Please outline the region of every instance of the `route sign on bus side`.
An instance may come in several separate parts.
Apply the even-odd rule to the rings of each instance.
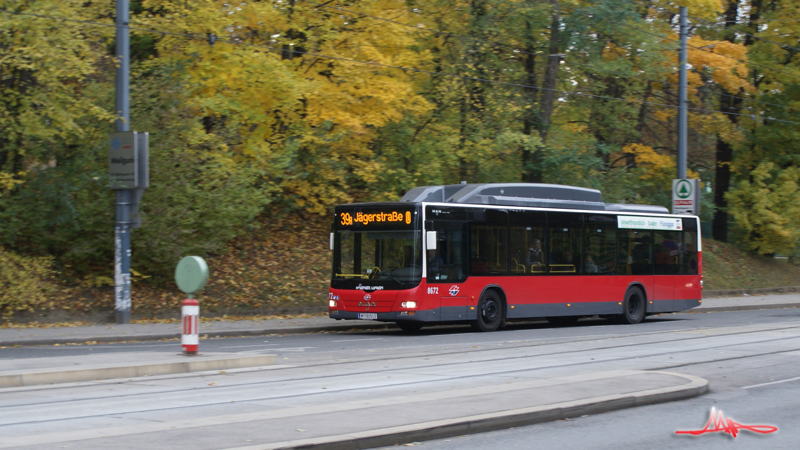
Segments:
[[[672,213],[676,214],[699,215],[700,209],[700,197],[699,180],[695,179],[673,179],[672,184]]]

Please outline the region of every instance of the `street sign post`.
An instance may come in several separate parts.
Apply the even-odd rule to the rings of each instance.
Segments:
[[[108,165],[109,169],[109,188],[116,191],[115,256],[115,316],[117,323],[129,323],[131,306],[130,265],[130,230],[141,227],[141,220],[139,214],[139,205],[145,188],[149,187],[149,133],[124,130],[111,133],[109,139]]]
[[[184,350],[183,354],[189,356],[197,354],[199,342],[199,302],[195,299],[196,294],[206,285],[209,275],[209,269],[203,258],[196,256],[188,256],[181,259],[175,270],[175,280],[180,290],[187,294],[187,298],[182,303],[182,346]]]
[[[672,186],[672,213],[676,214],[699,215],[700,211],[700,188],[698,179],[673,179]]]

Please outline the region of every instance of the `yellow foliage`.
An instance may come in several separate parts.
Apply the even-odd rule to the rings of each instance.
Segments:
[[[749,179],[744,179],[733,189],[726,193],[730,213],[737,223],[745,232],[742,243],[748,249],[764,254],[780,252],[786,254],[790,253],[800,241],[800,204],[797,200],[800,195],[800,169],[795,167],[779,170],[773,162],[763,161],[750,173]]]
[[[674,121],[677,115],[677,109],[671,108],[667,109],[663,109],[657,110],[653,112],[653,116],[660,121],[667,122]]]
[[[0,194],[5,194],[12,190],[17,186],[24,183],[24,180],[15,179],[13,174],[4,172],[0,172]],[[24,172],[20,172],[19,175],[24,177]]]
[[[33,311],[37,309],[47,309],[53,306],[52,296],[54,292],[54,288],[50,280],[53,274],[51,257],[26,257],[6,250],[0,246],[0,316],[7,321],[16,311]]]
[[[725,3],[721,0],[657,0],[653,2],[654,6],[670,10],[676,10],[682,6],[687,7],[688,11],[691,16],[714,21],[718,20],[718,14],[724,11]]]
[[[722,114],[712,114],[696,113],[690,112],[689,117],[689,123],[691,123],[693,128],[701,133],[708,134],[716,134],[724,141],[730,144],[736,144],[744,141],[745,137],[742,130],[736,124],[732,123],[726,115]]]
[[[649,180],[655,183],[659,183],[666,185],[675,177],[676,171],[676,162],[671,156],[659,154],[651,147],[642,144],[632,143],[623,147],[623,153],[631,154],[635,155],[636,166],[644,171],[640,175],[640,179],[645,180]],[[686,177],[698,179],[700,178],[699,174],[688,169]]]
[[[114,286],[114,279],[108,276],[95,274],[90,274],[81,281],[80,286],[86,288],[97,288],[105,286]]]
[[[604,61],[612,61],[616,60],[620,58],[625,58],[628,53],[627,49],[621,48],[613,43],[608,43],[604,48],[602,53],[602,57]]]
[[[738,92],[742,90],[753,92],[753,88],[747,79],[749,71],[745,63],[739,61],[747,61],[747,48],[742,44],[737,44],[724,40],[719,41],[711,40],[705,40],[699,36],[693,36],[689,38],[688,61],[692,66],[712,69],[711,75],[713,80],[730,92]],[[699,84],[702,80],[697,76],[693,85]]]
[[[212,46],[203,41],[166,36],[158,45],[163,58],[186,62],[193,84],[198,86],[195,97],[198,115],[205,117],[224,117],[226,124],[234,126],[238,137],[236,144],[222,151],[228,153],[232,164],[245,164],[263,171],[266,182],[272,187],[278,187],[293,206],[323,214],[332,204],[350,200],[351,183],[373,183],[384,168],[375,160],[372,148],[380,128],[409,116],[427,113],[433,107],[418,91],[418,81],[401,70],[361,64],[349,60],[393,66],[415,67],[426,66],[429,52],[411,50],[418,42],[417,32],[396,24],[382,22],[377,27],[372,19],[354,18],[303,2],[276,4],[269,2],[253,2],[237,5],[208,0],[187,3],[180,0],[146,0],[144,6],[159,8],[164,14],[142,20],[150,27],[175,29],[190,34],[201,28],[229,40],[243,41],[256,46],[233,45],[221,41]],[[408,12],[406,5],[389,0],[359,4],[358,10],[367,14],[384,17],[397,17]]]
[[[669,156],[659,154],[651,147],[640,144],[632,143],[623,147],[623,152],[629,154],[635,155],[635,160],[637,167],[645,168],[645,172],[640,177],[641,179],[662,178],[667,171],[671,173],[675,171],[675,161]]]

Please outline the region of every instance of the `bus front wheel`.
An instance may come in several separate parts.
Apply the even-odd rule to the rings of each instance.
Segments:
[[[620,317],[620,321],[625,324],[636,324],[641,322],[645,316],[646,303],[644,295],[640,289],[632,286],[627,292],[623,304],[623,313]]]
[[[484,332],[488,332],[497,330],[501,324],[503,319],[503,311],[502,302],[495,291],[489,290],[483,294],[478,303],[477,319],[472,324],[473,330]]]

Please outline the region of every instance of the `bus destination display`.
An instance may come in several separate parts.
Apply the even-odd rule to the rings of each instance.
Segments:
[[[346,227],[352,226],[373,227],[390,225],[411,226],[413,214],[411,210],[395,210],[387,209],[385,210],[353,211],[344,211],[339,213],[338,221],[338,225]]]
[[[682,230],[682,219],[678,218],[651,217],[641,216],[617,216],[618,226],[621,229],[663,230],[664,231],[678,231]]]

